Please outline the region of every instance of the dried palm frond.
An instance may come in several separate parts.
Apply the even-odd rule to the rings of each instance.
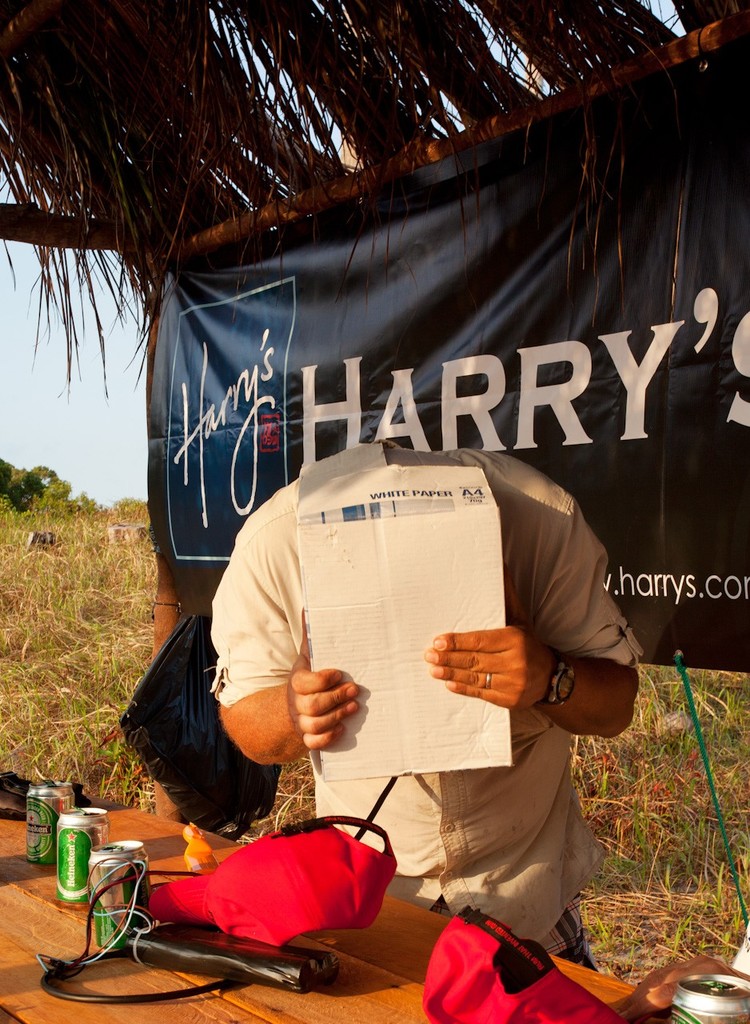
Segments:
[[[187,242],[215,224],[250,223],[260,210],[289,208],[302,193],[315,195],[354,169],[367,174],[404,154],[425,154],[431,144],[450,144],[478,125],[529,110],[563,90],[612,83],[614,69],[675,39],[675,28],[644,0],[301,0],[273,0],[0,0],[0,166],[4,186],[0,200],[0,237],[33,241],[39,246],[44,294],[61,309],[73,358],[76,318],[70,296],[75,287],[95,293],[99,277],[122,302],[130,295],[146,313],[166,269],[180,264]],[[692,0],[676,6],[687,20],[700,20],[702,6]]]

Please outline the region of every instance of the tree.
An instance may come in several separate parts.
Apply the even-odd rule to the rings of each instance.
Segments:
[[[29,511],[35,499],[39,497],[44,493],[46,485],[43,479],[35,470],[28,471],[12,468],[11,479],[6,492],[13,506],[20,511]]]
[[[83,493],[75,498],[71,497],[72,485],[63,480],[52,470],[44,466],[38,466],[31,470],[19,469],[0,459],[0,497],[4,497],[13,509],[20,512],[35,510],[42,510],[60,514],[95,511],[100,507]]]

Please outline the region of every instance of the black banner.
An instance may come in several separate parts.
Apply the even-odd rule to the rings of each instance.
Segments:
[[[322,218],[284,247],[283,256],[242,267],[181,275],[170,287],[162,311],[151,406],[150,506],[157,539],[172,565],[184,608],[205,614],[245,516],[312,461],[359,442],[390,436],[405,446],[437,450],[463,446],[504,451],[535,465],[573,493],[610,554],[609,585],[637,632],[648,662],[668,664],[679,647],[689,667],[750,669],[750,258],[750,133],[727,97],[743,95],[743,64],[750,52],[744,40],[711,57],[705,70],[696,62],[654,77],[619,101],[607,99],[440,162],[396,183],[374,208],[355,204]]]

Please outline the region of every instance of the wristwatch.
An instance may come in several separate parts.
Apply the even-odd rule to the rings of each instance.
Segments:
[[[556,659],[557,665],[551,676],[545,696],[536,703],[542,705],[562,705],[568,701],[573,692],[575,684],[575,675],[574,670],[557,650],[551,648],[553,655]]]

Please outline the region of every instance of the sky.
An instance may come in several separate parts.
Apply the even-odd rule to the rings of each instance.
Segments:
[[[68,387],[66,375],[66,346],[63,326],[54,318],[48,327],[43,321],[36,352],[39,266],[32,245],[8,242],[13,268],[0,247],[0,302],[3,330],[0,390],[4,412],[0,434],[0,458],[23,470],[44,465],[71,484],[73,496],[84,493],[106,507],[124,498],[147,499],[147,449],[145,376],[138,347],[138,326],[134,317],[123,325],[116,322],[114,302],[103,294],[99,308],[105,332],[107,383],[106,391],[94,317],[86,316],[80,336],[79,361]]]

